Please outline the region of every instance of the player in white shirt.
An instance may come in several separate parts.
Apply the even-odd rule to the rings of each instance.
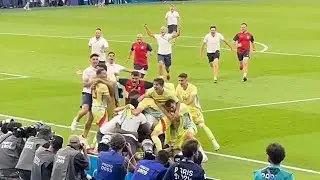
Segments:
[[[115,63],[116,59],[115,53],[113,52],[109,52],[108,54],[108,58],[106,62],[105,63],[107,67],[107,72],[111,80],[115,80],[113,78],[117,78],[115,79],[116,82],[119,78],[120,74],[121,71],[122,73],[122,71],[131,73],[133,71],[131,70],[130,70],[119,64],[117,64]]]
[[[81,118],[87,114],[88,114],[88,121],[93,121],[93,115],[91,111],[92,103],[92,93],[91,86],[93,83],[96,76],[97,67],[99,62],[99,55],[95,54],[91,54],[93,55],[90,55],[90,66],[83,71],[82,75],[83,83],[82,98],[82,102],[81,109],[73,120],[71,126],[71,130],[74,131],[75,131],[79,122]]]
[[[107,40],[102,37],[102,30],[99,28],[97,28],[95,34],[95,36],[91,38],[90,39],[88,44],[89,48],[90,54],[98,54],[100,58],[101,61],[105,61],[106,57],[106,52],[108,51],[109,45],[107,41]]]
[[[203,54],[205,46],[207,46],[207,56],[211,67],[213,72],[214,79],[214,83],[217,83],[217,78],[219,70],[219,63],[221,46],[220,43],[222,40],[227,46],[231,47],[230,48],[232,52],[232,46],[224,39],[223,35],[217,32],[216,29],[217,29],[216,26],[210,26],[210,32],[204,37],[203,42],[200,53],[200,58],[203,59]]]
[[[176,10],[174,5],[170,5],[169,8],[170,10],[166,13],[165,17],[165,21],[167,25],[168,29],[168,33],[171,34],[175,32],[177,32],[180,19],[180,15],[179,14]]]
[[[180,36],[180,27],[177,33],[171,34],[168,33],[168,29],[166,27],[162,26],[160,30],[160,34],[155,34],[151,33],[151,32],[146,24],[145,23],[145,28],[148,35],[149,36],[157,40],[158,46],[158,53],[157,51],[158,57],[157,55],[158,62],[159,74],[162,78],[164,74],[164,69],[166,70],[167,74],[166,73],[167,80],[170,80],[170,68],[171,64],[172,44],[172,40]]]

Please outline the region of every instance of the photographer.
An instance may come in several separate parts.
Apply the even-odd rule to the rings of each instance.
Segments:
[[[183,158],[180,162],[172,164],[169,168],[163,180],[173,180],[171,179],[179,180],[190,179],[205,180],[205,173],[203,169],[197,164],[194,161],[195,157],[198,157],[199,152],[198,150],[199,146],[199,142],[196,140],[191,139],[185,141],[182,146],[182,150]]]
[[[35,125],[40,127],[27,127],[25,131],[25,137],[28,138],[26,142],[18,162],[15,169],[19,169],[19,175],[21,179],[26,180],[30,180],[32,165],[36,150],[41,146],[42,146],[47,143],[48,143],[52,136],[51,127],[46,125],[41,124],[37,124]],[[31,131],[38,131],[38,133],[31,134],[37,136],[33,137],[29,137],[29,129],[31,129]]]
[[[128,158],[122,154],[125,148],[128,152],[129,155],[130,153],[132,157],[132,155],[130,152],[130,146],[126,145],[126,142],[124,137],[120,134],[113,134],[109,143],[111,150],[107,152],[103,152],[103,151],[99,153],[98,162],[98,170],[97,168],[98,175],[98,179],[105,180],[103,179],[112,180],[124,180],[127,173],[127,167],[131,165]]]
[[[55,156],[53,167],[52,171],[51,180],[62,180],[60,179],[69,180],[75,180],[73,179],[82,180],[86,180],[85,170],[89,170],[89,158],[87,153],[87,149],[83,147],[84,145],[80,143],[80,138],[76,135],[71,135],[69,138],[69,143],[67,147],[63,149],[60,149]],[[83,154],[81,152],[82,150]]]
[[[32,167],[31,174],[31,180],[50,180],[53,166],[54,157],[58,150],[62,148],[63,142],[63,138],[59,136],[54,136],[50,142],[49,148],[43,147],[49,144],[45,144],[44,146],[38,148],[38,150],[36,151]]]
[[[169,154],[167,151],[163,150],[162,150],[158,152],[158,153],[155,160],[140,160],[133,175],[132,180],[162,180],[167,170],[166,165],[168,165],[169,158]]]
[[[280,167],[281,162],[283,161],[286,155],[285,156],[285,151],[284,147],[277,143],[272,143],[266,148],[266,152],[268,156],[268,160],[270,164],[270,165],[265,168],[258,170],[254,172],[254,180],[263,180],[267,179],[274,180],[293,180],[294,178],[294,174],[285,170]]]
[[[22,126],[21,123],[15,122],[11,122],[7,124],[7,133],[0,136],[0,160],[1,158],[0,166],[0,179],[3,180],[19,180],[19,172],[15,167],[18,161],[23,148],[25,143],[22,136],[21,135],[21,129],[18,129]]]

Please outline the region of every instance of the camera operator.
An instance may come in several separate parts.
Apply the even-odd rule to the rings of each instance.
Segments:
[[[197,164],[194,161],[195,158],[198,157],[199,152],[198,150],[199,146],[199,142],[196,140],[191,139],[185,141],[182,146],[182,150],[183,158],[180,162],[172,164],[167,171],[163,180],[173,180],[171,179],[179,180],[190,179],[205,180],[205,173],[203,169]]]
[[[33,134],[37,136],[33,137],[29,137],[28,133],[26,135],[28,139],[27,140],[21,154],[18,162],[15,169],[19,169],[19,175],[21,179],[26,180],[30,180],[32,165],[36,150],[41,146],[42,146],[47,143],[48,143],[52,136],[51,127],[43,124],[37,124],[35,125],[40,127],[34,127],[33,129],[39,132],[37,133]]]
[[[85,170],[89,170],[89,158],[87,153],[87,149],[86,148],[85,149],[83,144],[81,144],[80,139],[77,135],[71,135],[69,138],[69,143],[67,147],[63,149],[60,149],[55,156],[52,172],[51,179],[49,180],[60,180],[62,179],[67,180],[71,180],[75,179],[80,180],[86,180]],[[81,152],[82,150],[83,154]]]
[[[49,144],[45,144],[43,147],[39,147],[35,154],[31,172],[31,180],[50,180],[53,166],[54,157],[58,150],[62,148],[63,142],[63,138],[59,136],[53,136],[52,140],[50,142],[49,148],[44,147]]]
[[[98,179],[117,180],[124,180],[127,173],[127,168],[128,166],[130,170],[131,169],[133,165],[132,165],[127,157],[123,155],[124,150],[127,150],[130,158],[132,157],[131,150],[130,152],[130,147],[126,142],[124,137],[120,134],[114,134],[113,136],[112,134],[109,144],[111,148],[112,149],[107,152],[103,152],[103,151],[99,153],[98,162],[98,170],[97,168],[98,175]]]
[[[163,150],[162,150],[158,152],[158,153],[155,160],[140,160],[133,175],[132,180],[162,180],[167,170],[166,166],[168,166],[169,157],[169,153],[167,151]]]
[[[18,161],[23,148],[25,143],[22,136],[21,135],[20,131],[21,132],[19,128],[22,126],[21,123],[15,122],[11,122],[7,124],[7,133],[0,136],[0,160],[1,158],[0,167],[0,179],[3,180],[19,180],[19,172],[15,167]]]

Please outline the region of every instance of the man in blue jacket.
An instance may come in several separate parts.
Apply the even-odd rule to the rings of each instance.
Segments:
[[[280,144],[276,143],[272,143],[267,147],[266,151],[268,156],[268,160],[270,163],[270,165],[262,169],[254,171],[254,180],[293,180],[294,178],[293,174],[290,172],[283,170],[280,166],[281,162],[284,160],[285,156],[285,150]]]
[[[167,170],[167,168],[165,167],[168,163],[169,158],[169,154],[167,151],[163,150],[162,150],[158,152],[158,153],[155,160],[141,160],[138,164],[134,172],[133,176],[131,180],[162,180]]]

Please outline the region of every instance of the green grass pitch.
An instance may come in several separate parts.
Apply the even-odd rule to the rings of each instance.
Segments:
[[[297,180],[320,180],[320,147],[319,143],[320,135],[320,92],[320,66],[319,33],[320,2],[315,0],[269,0],[271,1],[240,1],[191,3],[177,4],[177,8],[182,16],[182,37],[178,39],[173,50],[173,82],[177,82],[176,76],[182,72],[188,73],[193,84],[197,85],[207,125],[211,128],[222,147],[219,153],[266,161],[265,148],[269,142],[279,142],[285,146],[287,154],[284,164],[315,171],[311,172],[288,169],[294,172]],[[8,115],[34,119],[41,119],[52,123],[69,126],[79,108],[81,87],[81,79],[74,73],[78,69],[82,69],[88,66],[88,40],[93,34],[96,27],[103,28],[105,37],[109,40],[111,50],[116,52],[118,63],[131,68],[131,63],[124,62],[137,33],[144,33],[143,24],[148,24],[151,30],[156,33],[164,23],[164,15],[168,9],[168,4],[144,4],[142,5],[112,6],[101,9],[91,7],[34,9],[28,12],[19,10],[0,11],[0,73],[7,73],[29,76],[31,78],[1,80],[12,76],[0,74],[0,107],[1,119]],[[219,83],[214,85],[207,60],[199,60],[199,51],[203,36],[207,33],[210,25],[214,23],[229,42],[237,32],[242,22],[248,22],[249,31],[253,33],[256,41],[269,46],[265,53],[255,52],[250,62],[248,83],[242,83],[235,52],[222,51],[221,68]],[[263,164],[213,155],[209,155],[209,161],[205,166],[207,175],[224,180],[235,180],[252,179],[253,170],[263,167]],[[207,152],[213,150],[201,129],[198,136]],[[149,80],[156,76],[156,57],[154,54],[150,67]],[[70,134],[70,130],[58,127],[54,130],[66,137]],[[145,36],[145,40],[153,44],[153,48],[156,49],[155,41]],[[257,51],[263,50],[264,46],[257,45]]]

